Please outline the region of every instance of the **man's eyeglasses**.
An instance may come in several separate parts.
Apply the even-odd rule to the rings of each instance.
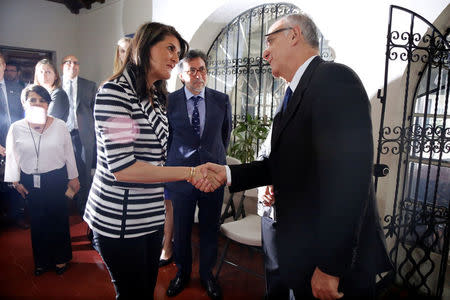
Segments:
[[[79,62],[77,61],[67,60],[62,63],[64,64],[71,65],[69,64],[79,65]]]
[[[192,68],[188,68],[190,69],[186,71],[189,75],[195,76],[197,73],[198,71],[201,75],[205,75],[207,71],[205,67],[201,67],[198,69],[191,67]]]
[[[286,28],[281,28],[270,33],[266,34],[265,35],[265,43],[267,47],[271,45],[272,39],[269,38],[273,35],[284,31],[293,29],[293,27],[284,27]]]

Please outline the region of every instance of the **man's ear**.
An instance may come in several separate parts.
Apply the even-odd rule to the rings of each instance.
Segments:
[[[182,72],[181,71],[178,75],[179,78],[182,83],[185,84],[182,74],[184,73]]]
[[[304,40],[303,34],[299,25],[294,25],[292,29],[292,33],[290,39],[293,44],[294,45],[295,45],[299,42]]]

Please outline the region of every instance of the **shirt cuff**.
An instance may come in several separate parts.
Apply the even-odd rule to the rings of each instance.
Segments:
[[[228,165],[225,165],[226,170],[227,182],[227,186],[230,186],[231,184],[231,171]]]

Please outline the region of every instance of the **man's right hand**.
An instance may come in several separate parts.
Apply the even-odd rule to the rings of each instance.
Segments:
[[[6,151],[5,146],[4,148],[1,144],[0,147],[0,154],[1,156],[5,156],[6,155]]]
[[[207,163],[197,167],[200,171],[202,175],[202,179],[192,183],[198,189],[205,192],[205,187],[210,186],[214,186],[216,190],[216,188],[225,184],[227,181],[226,171],[225,166],[211,163]],[[211,190],[206,190],[207,193]]]
[[[311,282],[312,293],[314,297],[323,300],[333,300],[342,298],[344,295],[343,293],[338,291],[338,289],[340,278],[335,276],[330,275],[323,272],[317,267],[316,267],[312,277]]]

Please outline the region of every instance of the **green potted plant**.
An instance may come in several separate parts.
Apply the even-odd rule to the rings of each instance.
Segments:
[[[242,162],[249,162],[255,160],[255,153],[257,153],[257,141],[265,139],[269,130],[268,126],[264,119],[253,118],[250,114],[246,114],[246,120],[238,123],[234,129],[232,133],[233,136],[231,146],[230,146],[227,154],[238,159]]]

